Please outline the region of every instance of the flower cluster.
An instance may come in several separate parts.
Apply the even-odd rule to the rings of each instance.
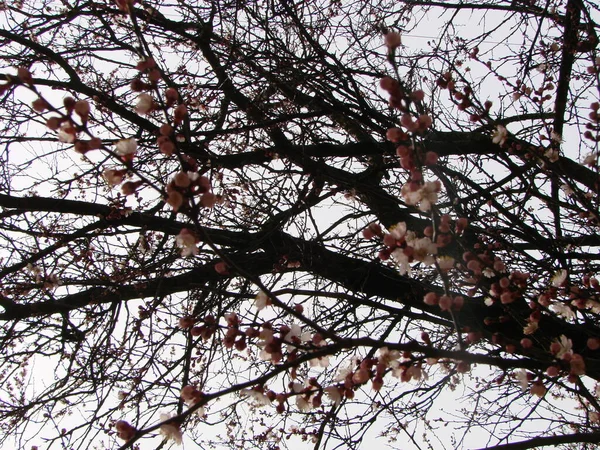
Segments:
[[[209,179],[205,176],[201,176],[196,172],[189,171],[185,172],[181,171],[175,175],[171,182],[166,186],[167,198],[167,203],[172,207],[174,211],[178,211],[183,207],[187,207],[191,198],[196,195],[200,195],[200,205],[207,207],[213,207],[217,200],[216,195],[211,192],[211,184]]]
[[[379,225],[375,224],[371,224],[362,231],[365,238],[381,237],[385,248],[379,252],[379,258],[384,261],[392,258],[399,268],[400,273],[404,275],[410,272],[410,263],[418,261],[430,266],[435,263],[438,249],[438,245],[432,241],[430,237],[424,237],[418,238],[414,232],[408,231],[404,222],[400,222],[391,228],[389,233],[384,233]]]
[[[127,422],[123,420],[120,420],[115,423],[115,428],[117,432],[118,437],[123,440],[128,441],[132,439],[136,435],[137,430]]]

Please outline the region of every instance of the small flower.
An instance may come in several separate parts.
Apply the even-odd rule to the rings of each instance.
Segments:
[[[571,319],[575,318],[576,315],[569,305],[559,302],[557,302],[550,305],[550,309],[558,315],[566,319]]]
[[[529,384],[527,371],[524,369],[519,369],[515,374],[516,379],[520,385],[522,391],[526,391],[528,387]]]
[[[76,128],[70,121],[66,121],[61,124],[58,134],[58,138],[60,142],[65,143],[74,143],[76,138],[77,132]]]
[[[337,406],[341,403],[342,397],[342,392],[339,390],[341,389],[336,386],[332,386],[325,388],[325,390],[324,390],[326,394],[333,403]]]
[[[260,311],[266,307],[271,305],[271,299],[265,292],[261,291],[256,295],[254,305],[258,311]]]
[[[487,278],[493,278],[495,275],[495,273],[491,268],[487,267],[482,271],[483,276]]]
[[[296,405],[301,412],[309,412],[312,408],[312,403],[303,395],[300,395],[296,396]]]
[[[402,248],[398,248],[393,251],[391,255],[399,268],[399,273],[402,275],[410,274],[411,271],[409,262],[409,258],[406,254]]]
[[[378,363],[383,365],[387,367],[397,368],[399,364],[398,360],[400,359],[401,355],[399,351],[395,350],[391,350],[387,347],[381,347],[378,351],[379,355],[378,356]]]
[[[133,137],[128,139],[123,139],[118,141],[115,149],[117,154],[121,156],[127,156],[134,155],[137,150],[137,141]]]
[[[544,396],[547,391],[547,390],[544,385],[541,381],[537,381],[532,384],[530,391],[531,394],[541,398],[542,397]]]
[[[123,182],[126,172],[126,170],[105,169],[103,172],[103,176],[110,187],[116,186]]]
[[[264,394],[264,389],[260,387],[256,387],[251,389],[244,389],[239,392],[242,397],[248,397],[252,399],[257,407],[267,406],[271,405],[271,401],[268,396]]]
[[[508,132],[506,128],[502,125],[498,125],[492,134],[492,142],[495,144],[502,146],[505,142],[508,136]]]
[[[401,35],[397,32],[388,32],[385,36],[385,44],[390,50],[394,50],[395,49],[401,45]]]
[[[455,261],[453,257],[444,255],[445,256],[439,256],[437,260],[439,268],[443,271],[447,271],[453,268],[454,266]]]
[[[533,321],[528,323],[528,325],[524,327],[523,332],[526,335],[530,335],[536,332],[539,326],[537,321]]]
[[[153,100],[151,95],[145,93],[141,93],[137,99],[137,103],[135,108],[137,113],[144,115],[151,111],[154,105]]]
[[[561,358],[565,355],[571,355],[572,353],[572,343],[571,339],[568,339],[565,335],[561,335],[558,341],[556,341],[559,345],[559,347],[558,351],[555,356],[560,359]]]
[[[199,240],[192,231],[184,227],[177,236],[176,239],[176,243],[178,247],[182,248],[181,256],[185,257],[198,254],[199,250],[196,244],[200,241]]]
[[[559,287],[563,286],[564,282],[566,281],[567,277],[568,274],[566,270],[562,269],[557,271],[554,275],[551,280],[552,285],[555,287]]]
[[[182,433],[180,429],[178,424],[173,421],[169,422],[160,426],[160,433],[165,436],[166,440],[174,440],[180,446],[182,442]],[[163,422],[168,420],[172,417],[167,414],[160,414],[160,421]]]

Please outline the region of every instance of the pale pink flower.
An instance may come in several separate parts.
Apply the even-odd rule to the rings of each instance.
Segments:
[[[516,372],[515,373],[516,380],[517,380],[520,386],[522,391],[526,391],[529,385],[528,375],[526,370],[525,369],[521,369]]]
[[[258,311],[260,311],[266,307],[271,305],[271,299],[265,292],[261,291],[256,295],[254,305]]]
[[[312,367],[320,367],[325,368],[329,366],[329,356],[325,355],[326,356],[320,356],[320,357],[309,360],[309,365]],[[318,347],[322,347],[327,345],[326,341],[324,340],[323,340],[316,344],[314,344]],[[302,340],[305,341],[304,337]]]
[[[342,399],[342,393],[338,387],[336,386],[332,386],[325,388],[325,390],[324,390],[326,394],[329,398],[336,406],[340,404]]]
[[[407,231],[406,223],[404,222],[398,222],[397,224],[390,227],[390,234],[397,240],[401,240],[405,235]]]
[[[524,327],[523,332],[525,335],[529,335],[535,333],[537,330],[539,326],[538,322],[536,321],[530,321],[527,326]]]
[[[112,187],[118,185],[124,181],[125,172],[121,170],[109,169],[105,169],[103,172],[103,176],[108,184]]]
[[[180,446],[182,442],[182,433],[179,427],[179,425],[174,422],[170,422],[160,426],[160,433],[168,440],[174,440]],[[160,414],[160,421],[163,422],[168,420],[172,417],[167,414]]]
[[[559,350],[556,354],[556,358],[561,358],[565,355],[571,355],[573,354],[572,347],[572,343],[571,339],[568,339],[565,335],[561,335],[558,341],[554,341],[559,343]]]
[[[409,258],[404,252],[402,248],[397,248],[392,252],[391,256],[398,266],[400,275],[410,274],[410,269]]]
[[[342,382],[345,381],[346,377],[351,374],[353,373],[354,361],[350,361],[343,367],[338,369],[338,371],[335,377],[334,376],[334,381],[338,382]]]
[[[447,271],[453,268],[454,266],[455,261],[453,257],[444,255],[445,256],[439,256],[437,260],[439,268],[443,271]]]
[[[571,319],[575,318],[576,315],[572,308],[568,305],[561,302],[556,302],[552,304],[551,303],[550,308],[551,310],[558,315],[566,319]]]
[[[135,110],[140,114],[144,115],[151,111],[154,105],[153,101],[152,96],[146,93],[143,93],[138,96],[136,105]]]
[[[135,154],[137,150],[137,141],[133,137],[128,139],[123,139],[118,141],[115,149],[117,154],[121,156],[126,156]]]
[[[254,401],[255,406],[259,407],[271,405],[271,400],[265,395],[263,391],[258,389],[253,388],[251,389],[244,389],[239,392],[242,397],[248,397]]]
[[[290,327],[290,331],[285,335],[283,339],[287,344],[287,352],[294,350],[296,347],[295,343],[301,341],[302,331],[301,327],[297,324],[293,323]]]
[[[308,412],[312,409],[312,405],[310,401],[303,395],[299,395],[297,396],[296,397],[296,405],[301,412]]]
[[[568,274],[566,270],[562,269],[557,271],[554,275],[551,280],[552,285],[555,287],[561,287],[566,280]]]
[[[67,121],[62,123],[58,132],[58,138],[60,142],[65,143],[74,143],[76,138],[77,132],[77,128],[69,121]]]
[[[492,141],[494,144],[503,145],[505,142],[507,138],[508,134],[507,130],[504,126],[500,125],[499,125],[495,128],[497,129],[492,132]]]
[[[414,249],[413,257],[415,261],[420,261],[427,265],[432,265],[435,261],[435,255],[437,255],[437,244],[433,243],[429,237],[425,237],[412,241],[411,245]]]
[[[199,242],[199,241],[193,232],[187,228],[183,228],[177,236],[176,239],[176,243],[178,247],[182,248],[181,256],[185,257],[198,254],[199,250],[196,244]]]
[[[378,360],[379,364],[382,364],[387,367],[397,368],[399,364],[398,360],[400,359],[401,355],[399,351],[395,350],[391,350],[387,347],[381,347],[378,351]]]

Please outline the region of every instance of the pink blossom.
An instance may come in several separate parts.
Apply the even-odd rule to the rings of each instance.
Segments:
[[[250,389],[242,389],[239,394],[243,397],[248,397],[252,399],[257,407],[268,406],[271,404],[271,400],[264,393],[264,389],[260,388],[254,388]]]
[[[185,257],[198,254],[199,250],[196,245],[199,241],[199,240],[192,231],[184,227],[177,236],[176,239],[176,243],[178,247],[182,248],[181,256]]]
[[[122,139],[117,142],[115,150],[118,155],[123,156],[130,156],[134,155],[137,151],[137,141],[133,137],[128,139]]]
[[[531,394],[541,398],[542,397],[544,396],[547,391],[547,390],[541,381],[537,381],[532,384],[530,391]]]
[[[261,291],[256,295],[255,299],[255,303],[254,304],[257,310],[259,311],[263,309],[267,306],[271,306],[271,299],[265,292]]]
[[[385,36],[385,44],[390,50],[394,50],[395,49],[401,45],[401,35],[397,32],[388,32]]]
[[[74,143],[76,138],[77,130],[75,126],[69,121],[64,121],[60,126],[58,134],[58,138],[60,142],[65,143]]]
[[[110,187],[115,186],[119,184],[123,181],[125,173],[122,170],[106,169],[103,172],[103,176],[109,185]]]
[[[115,423],[115,428],[117,432],[118,437],[123,440],[128,441],[132,439],[136,435],[137,430],[127,422],[123,420],[120,420]]]
[[[138,96],[136,105],[135,110],[140,114],[144,115],[148,113],[153,109],[154,105],[153,99],[151,95],[143,93]]]
[[[342,393],[339,387],[335,386],[329,386],[324,390],[326,394],[330,399],[336,406],[340,404],[342,399]]]
[[[506,128],[502,125],[498,125],[492,134],[492,142],[501,146],[504,144],[508,136],[508,132]]]
[[[571,356],[573,352],[572,351],[572,343],[571,339],[568,339],[565,335],[561,335],[558,341],[555,341],[552,345],[556,347],[557,351],[552,353],[555,353],[556,358],[564,358],[567,354],[567,356]]]
[[[455,261],[453,257],[444,255],[437,258],[438,265],[440,270],[444,271],[448,271],[454,267]]]
[[[160,433],[165,436],[166,440],[174,440],[180,446],[182,442],[182,433],[178,424],[173,421],[169,422],[160,426]],[[160,417],[161,423],[168,420],[172,417],[167,414],[161,414]]]
[[[554,275],[551,280],[552,285],[555,287],[562,287],[567,279],[568,274],[566,270],[562,269],[557,271]]]

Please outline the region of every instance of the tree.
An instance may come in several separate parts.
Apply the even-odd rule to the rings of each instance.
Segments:
[[[598,5],[587,0],[510,1],[244,2],[75,1],[2,4],[2,72],[1,283],[2,443],[27,448],[139,448],[187,439],[199,448],[360,448],[376,438],[406,448],[529,448],[546,445],[595,449],[600,437],[600,339],[598,169],[599,112]]]

